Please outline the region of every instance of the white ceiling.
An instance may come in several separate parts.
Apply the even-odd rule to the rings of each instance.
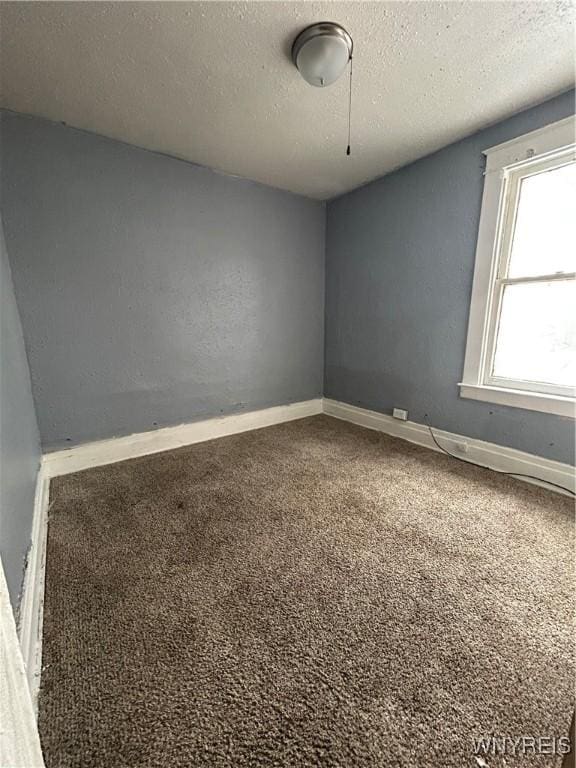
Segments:
[[[574,80],[574,21],[571,0],[546,0],[542,2],[429,2],[44,2],[2,3],[2,106],[65,122],[71,125],[316,198],[326,199],[355,187],[513,113],[569,88]],[[288,59],[292,39],[304,26],[320,20],[336,20],[348,29],[355,41],[352,140],[352,156],[346,158],[348,78],[322,90],[307,85]]]

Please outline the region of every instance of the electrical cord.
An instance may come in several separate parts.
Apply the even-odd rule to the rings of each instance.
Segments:
[[[497,473],[514,477],[532,479],[537,481],[562,490],[576,498],[576,493],[570,489],[562,485],[527,474],[517,473],[494,469],[491,467],[468,460],[453,454],[441,445],[438,441],[429,422],[427,414],[424,417],[426,425],[430,432],[432,439],[438,448],[444,453],[454,459],[463,463],[482,468],[489,469]]]

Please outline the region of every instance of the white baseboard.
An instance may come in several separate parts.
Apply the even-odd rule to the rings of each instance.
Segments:
[[[440,444],[450,452],[465,459],[500,471],[532,475],[542,481],[519,478],[538,485],[542,484],[551,490],[560,490],[544,484],[548,481],[575,491],[575,469],[570,465],[550,460],[510,448],[437,429],[433,432]],[[323,399],[323,411],[328,415],[388,434],[434,450],[440,451],[433,441],[428,427],[415,422],[398,420],[388,415],[329,399]],[[462,446],[466,446],[466,452],[462,451]]]
[[[49,478],[41,467],[37,477],[31,541],[25,572],[22,598],[20,603],[18,624],[20,644],[33,707],[36,712],[41,670],[42,648],[42,631],[47,532],[49,495]]]
[[[0,560],[0,742],[0,766],[10,767],[43,768],[44,765],[34,711],[27,682],[27,677],[10,602],[3,567]]]
[[[265,427],[322,413],[322,398],[215,418],[112,439],[84,444],[68,449],[45,454],[43,458],[43,468],[48,477],[53,477],[116,462],[169,450],[225,436]]]

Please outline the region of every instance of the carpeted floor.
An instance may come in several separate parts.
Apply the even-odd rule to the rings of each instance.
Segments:
[[[477,768],[472,742],[483,736],[559,736],[567,734],[573,705],[574,521],[572,500],[338,420],[320,416],[58,478],[52,483],[44,625],[44,658],[39,723],[48,768],[332,767],[345,768]],[[489,766],[558,766],[556,757],[485,757]]]

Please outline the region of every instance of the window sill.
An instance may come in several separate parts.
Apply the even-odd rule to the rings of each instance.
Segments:
[[[575,419],[575,403],[574,399],[557,395],[550,395],[519,390],[473,384],[459,383],[460,396],[464,398],[542,412],[571,418]]]

